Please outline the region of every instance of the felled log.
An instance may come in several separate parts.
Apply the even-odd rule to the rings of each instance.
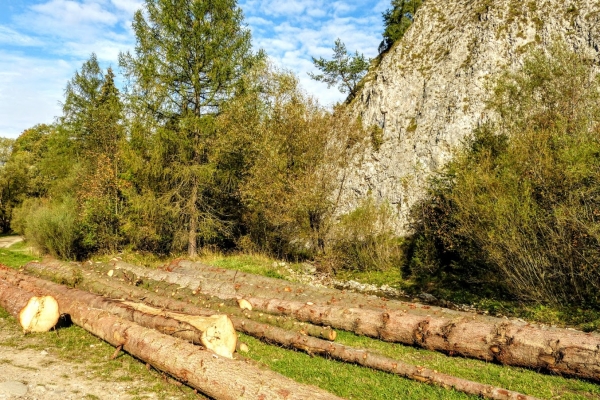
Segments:
[[[140,325],[202,346],[221,356],[231,358],[236,347],[237,335],[232,323],[226,315],[201,316],[190,316],[182,314],[164,315],[146,312],[132,303],[127,304],[80,290],[72,290],[71,295],[77,296],[78,300],[94,308],[104,310]],[[17,285],[26,277],[7,274],[5,270],[0,270],[0,276],[3,280],[2,285],[7,286],[6,282],[13,285]],[[55,291],[58,287],[53,283],[40,281],[37,285],[32,283],[26,286],[28,290]],[[51,298],[57,308],[56,300]]]
[[[18,320],[25,333],[32,332],[46,332],[53,328],[57,323],[60,316],[58,304],[54,298],[50,296],[36,296],[32,293],[18,288],[0,281],[0,306]]]
[[[72,285],[84,281],[85,285],[91,285],[92,287],[85,286],[85,290],[95,291],[93,285],[105,285],[109,281],[103,280],[101,284],[97,282],[101,275],[118,281],[122,279],[130,283],[141,283],[138,278],[130,273],[128,274],[121,270],[114,270],[111,266],[104,264],[94,264],[92,268],[88,268],[87,262],[83,272],[80,264],[54,261],[42,264],[35,262],[30,263],[25,266],[26,271],[35,275],[39,275],[57,282]],[[235,299],[222,299],[196,292],[194,296],[194,301],[206,308],[211,308],[221,313],[248,319],[277,326],[281,328],[328,340],[335,340],[337,333],[329,326],[319,326],[305,322],[301,322],[284,316],[275,316],[257,311],[241,309]],[[179,289],[162,288],[156,285],[157,294],[176,295]],[[101,271],[100,275],[92,276],[95,271]],[[104,288],[99,288],[104,295]],[[163,291],[168,289],[168,293]]]
[[[231,358],[237,346],[237,336],[232,321],[225,315],[218,315],[202,316],[173,312],[148,306],[139,302],[123,301],[122,303],[143,314],[173,319],[192,326],[202,333],[201,339],[203,345],[217,354]]]
[[[414,380],[457,390],[491,399],[517,399],[528,400],[534,398],[504,389],[467,380],[444,374],[425,368],[412,365],[367,351],[300,334],[266,324],[240,318],[232,317],[233,322],[237,330],[258,338],[266,342],[300,350],[310,354],[333,358],[346,362],[355,363],[363,366],[388,372]],[[98,290],[107,295],[137,301],[142,298],[148,303],[163,310],[169,309],[190,314],[203,314],[209,311],[184,302],[157,295],[149,290],[110,281],[98,282],[94,285],[86,285],[86,281],[95,279],[84,273],[77,284]],[[63,266],[49,274],[55,279],[63,279],[70,280],[71,276]],[[39,273],[43,270],[43,266],[37,265],[35,271]]]
[[[144,327],[116,316],[110,312],[93,308],[79,301],[77,296],[82,291],[48,282],[43,287],[56,298],[62,310],[71,316],[73,322],[114,346],[123,350],[186,383],[207,395],[216,399],[283,399],[287,400],[304,399],[326,400],[339,398],[318,388],[298,383],[272,371],[259,369],[246,362],[217,356],[210,352],[204,351],[189,343]],[[41,279],[17,275],[16,272],[2,269],[2,274],[19,280],[19,286],[36,288]]]
[[[564,329],[546,327],[514,320],[506,320],[431,307],[420,307],[408,304],[406,309],[376,309],[368,307],[362,308],[347,304],[319,305],[308,299],[304,302],[276,299],[279,294],[272,290],[272,298],[244,297],[255,309],[274,314],[287,315],[302,321],[325,325],[392,342],[398,342],[455,355],[546,371],[600,381],[600,359],[598,351],[600,347],[600,335]],[[222,290],[211,282],[176,273],[135,267],[120,262],[116,265],[148,278],[167,281],[185,286],[191,286],[206,293],[225,298],[240,297],[229,288]],[[224,281],[221,285],[232,285]]]

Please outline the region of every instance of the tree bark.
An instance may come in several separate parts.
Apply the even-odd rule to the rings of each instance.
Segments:
[[[233,324],[237,330],[258,338],[263,341],[326,357],[330,357],[346,362],[355,363],[363,366],[396,374],[417,381],[440,386],[492,399],[516,399],[527,400],[535,398],[504,389],[467,380],[444,374],[425,368],[412,365],[367,351],[327,341],[293,332],[266,324],[240,318],[232,317]],[[101,282],[84,274],[77,284],[100,291],[107,295],[136,301],[141,298],[153,306],[193,314],[203,314],[212,312],[184,302],[157,295],[149,290],[129,286],[111,281]],[[70,279],[69,274],[64,267],[54,270],[54,279]],[[95,281],[95,285],[88,285],[85,281]],[[41,268],[35,270],[40,273]]]
[[[223,299],[191,291],[185,295],[185,290],[178,287],[174,288],[169,285],[153,284],[153,289],[156,293],[171,297],[183,296],[194,303],[205,308],[210,308],[222,314],[250,319],[307,335],[334,341],[338,333],[329,326],[319,326],[305,322],[301,322],[285,316],[276,316],[258,311],[242,310],[234,299]],[[81,272],[81,265],[56,262],[41,264],[33,262],[26,265],[25,270],[35,275],[40,275],[60,283],[65,283],[75,286],[81,278],[89,284],[92,279],[97,279],[101,276],[106,277],[109,272],[113,280],[123,280],[133,284],[141,283],[137,276],[128,273],[123,270],[118,270],[111,266],[103,263],[93,264],[93,270],[99,273],[95,278],[91,275],[93,271]],[[84,287],[88,290],[95,291],[92,287]],[[101,284],[107,284],[107,280],[103,280]]]
[[[18,320],[25,333],[32,332],[46,332],[53,328],[57,323],[60,316],[58,304],[54,298],[50,296],[36,296],[32,293],[15,287],[0,280],[0,306]]]
[[[204,347],[223,357],[231,358],[236,347],[237,337],[233,325],[227,316],[223,315],[196,317],[187,316],[182,314],[164,315],[157,313],[149,313],[142,310],[132,303],[128,304],[106,298],[80,290],[74,290],[73,292],[81,302],[91,307],[107,311],[115,315],[148,328],[154,329],[162,333],[176,337]],[[40,282],[36,284],[30,283],[27,289],[31,291],[57,291],[57,286],[50,282]],[[22,275],[20,278],[6,274],[6,270],[0,270],[0,276],[4,281],[3,286],[7,283],[14,285],[25,279]],[[51,327],[55,326],[58,319],[58,311],[56,311],[56,320]],[[34,296],[29,292],[29,297]],[[0,285],[0,290],[4,289]]]
[[[44,286],[45,291],[49,286],[54,288],[50,291],[56,298],[62,310],[70,315],[73,322],[116,347],[121,346],[123,350],[199,390],[203,393],[216,399],[283,399],[287,400],[304,399],[340,399],[318,388],[298,383],[272,371],[259,369],[245,362],[216,356],[209,352],[200,350],[194,345],[120,318],[106,311],[93,308],[79,301],[78,296],[82,291],[47,282]],[[13,271],[2,270],[3,276],[11,276],[20,281],[20,286],[35,286],[41,280],[20,275]]]
[[[183,260],[178,260],[166,265],[164,270],[154,270],[133,265],[113,258],[110,263],[116,270],[130,271],[138,276],[171,283],[197,290],[222,298],[241,298],[246,297],[269,298],[303,302],[310,302],[317,305],[338,305],[351,304],[355,307],[360,308],[378,310],[398,310],[425,316],[434,312],[438,315],[453,318],[462,316],[466,313],[445,308],[387,299],[375,296],[329,288],[324,288],[272,278],[255,275],[233,270],[228,270]],[[488,318],[482,316],[476,318]]]
[[[598,350],[600,346],[600,335],[564,329],[551,328],[513,320],[506,320],[444,309],[399,302],[385,302],[394,306],[377,309],[371,306],[362,308],[353,304],[335,301],[332,305],[318,305],[310,298],[305,298],[303,302],[277,299],[285,296],[288,291],[277,288],[256,287],[257,297],[243,296],[255,309],[270,313],[290,316],[299,320],[319,325],[325,325],[388,341],[413,345],[450,354],[541,370],[600,381],[600,361]],[[221,282],[196,278],[172,272],[145,269],[116,261],[115,265],[150,279],[161,280],[201,290],[205,293],[224,298],[240,298],[231,282]]]
[[[189,201],[189,217],[188,248],[188,255],[191,257],[197,257],[197,241],[198,219],[198,212],[196,203],[198,199],[198,188],[197,179],[195,176],[192,180],[191,187],[192,192]]]

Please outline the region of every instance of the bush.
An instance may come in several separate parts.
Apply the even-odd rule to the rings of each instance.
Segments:
[[[486,125],[475,132],[467,147],[432,183],[429,198],[413,209],[413,225],[415,232],[410,251],[410,270],[421,280],[435,279],[472,286],[474,282],[506,291],[519,298],[559,304],[600,305],[600,124],[599,80],[594,77],[591,63],[559,44],[548,53],[534,52],[528,57],[521,71],[506,74],[499,80],[490,107],[499,114],[498,123]]]
[[[400,268],[403,262],[402,240],[395,235],[392,223],[392,211],[389,204],[376,204],[372,198],[368,198],[357,208],[351,212],[341,217],[339,223],[333,226],[328,242],[328,247],[324,258],[333,269],[344,269],[364,272],[369,271],[383,271],[392,268]]]
[[[63,259],[72,260],[77,259],[80,251],[79,242],[80,238],[76,212],[76,202],[70,197],[61,202],[53,203],[36,199],[27,199],[20,208],[16,209],[12,227],[17,232],[25,236],[27,240],[41,251]]]

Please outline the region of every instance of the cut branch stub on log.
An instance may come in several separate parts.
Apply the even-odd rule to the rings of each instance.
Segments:
[[[88,306],[80,301],[81,291],[20,274],[12,270],[0,268],[0,274],[23,287],[46,291],[54,296],[65,313],[69,314],[74,323],[116,347],[122,346],[123,350],[184,382],[213,398],[226,400],[243,398],[258,399],[302,400],[306,399],[325,400],[335,400],[340,398],[313,386],[301,384],[272,371],[259,369],[246,362],[217,356],[179,339],[155,331],[118,317],[109,312]]]
[[[0,282],[0,306],[5,309],[12,315],[17,318],[25,333],[32,332],[46,332],[53,328],[57,323],[60,316],[58,304],[54,298],[50,296],[37,296],[30,292],[25,291],[1,281]]]
[[[128,301],[123,301],[124,304],[134,309],[147,314],[167,317],[190,324],[202,333],[201,338],[203,345],[217,354],[231,358],[236,349],[237,341],[237,336],[232,321],[225,315],[221,315],[203,316],[184,314],[151,307],[141,303]]]
[[[508,390],[463,379],[448,375],[429,369],[408,364],[401,361],[389,358],[364,350],[338,344],[312,337],[309,337],[266,324],[259,323],[241,318],[232,317],[236,330],[258,338],[266,342],[292,348],[312,354],[330,357],[346,362],[354,363],[367,367],[381,370],[421,382],[441,386],[447,388],[451,387],[466,393],[482,396],[486,398],[504,400],[509,399],[530,400],[535,398]],[[190,314],[202,314],[210,311],[171,298],[160,296],[149,290],[130,286],[112,281],[103,281],[104,284],[93,285],[94,290],[100,290],[104,294],[121,298],[127,298],[135,301],[140,298],[156,307],[178,311]],[[64,280],[70,278],[65,268],[58,268],[52,270],[52,279]],[[90,280],[95,281],[88,274],[84,274],[77,284],[85,286]],[[43,266],[37,265],[35,272],[39,273],[44,271]],[[43,285],[44,281],[37,280],[38,284]],[[51,273],[47,270],[49,278]]]
[[[363,308],[341,304],[331,305],[315,304],[311,301],[303,302],[277,299],[283,292],[275,290],[268,291],[261,288],[261,297],[271,293],[273,298],[243,296],[255,309],[274,314],[286,315],[302,321],[329,326],[388,341],[413,345],[450,354],[541,370],[600,381],[600,360],[598,354],[600,347],[600,335],[562,329],[539,326],[518,321],[495,318],[431,307],[426,308],[408,304],[405,310]],[[225,298],[238,297],[226,283],[215,284],[176,273],[146,269],[115,261],[115,268],[124,268],[142,277],[170,282],[185,286],[194,286],[205,293]]]

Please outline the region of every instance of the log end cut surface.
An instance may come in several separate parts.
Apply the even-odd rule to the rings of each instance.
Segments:
[[[53,328],[57,323],[60,315],[57,301],[52,296],[34,297],[36,296],[30,298],[27,304],[20,312],[19,317],[19,321],[25,332],[46,332]]]

